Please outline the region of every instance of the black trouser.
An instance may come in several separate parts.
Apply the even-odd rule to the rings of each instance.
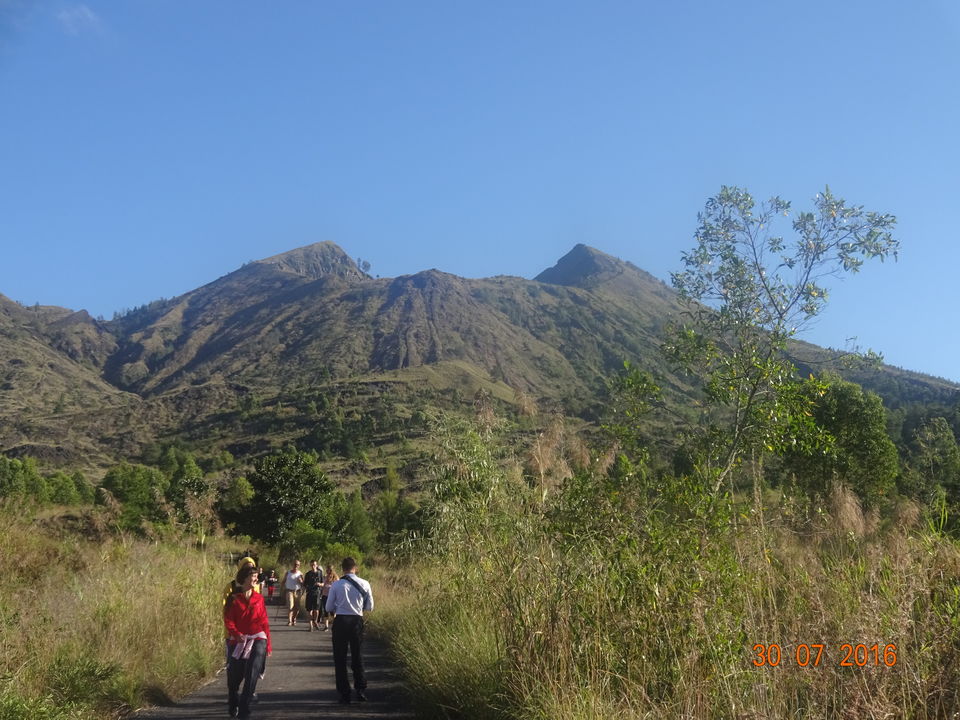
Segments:
[[[250,655],[247,659],[230,657],[227,668],[228,700],[231,708],[238,707],[241,717],[249,714],[249,708],[252,697],[256,690],[257,683],[265,662],[266,652],[266,639],[257,638],[254,642]],[[242,680],[243,684],[243,692],[237,694]]]
[[[354,687],[357,691],[363,691],[367,688],[361,652],[362,648],[364,629],[363,616],[338,614],[332,624],[332,638],[337,690],[344,696],[349,696],[350,690],[346,661],[348,648],[351,656]]]

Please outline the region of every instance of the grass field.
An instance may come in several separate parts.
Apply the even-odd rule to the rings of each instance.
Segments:
[[[429,511],[434,538],[413,549],[415,562],[389,583],[396,600],[377,615],[427,717],[524,720],[828,718],[950,718],[960,713],[960,549],[912,504],[903,503],[884,517],[864,512],[850,492],[835,491],[821,512],[800,522],[786,503],[715,502],[684,479],[645,476],[640,470],[619,478],[584,475],[547,490],[532,485],[481,440],[457,429],[457,448],[437,478],[439,501]]]
[[[142,704],[181,694],[217,668],[222,661],[222,623],[218,599],[233,568],[217,559],[211,547],[202,552],[173,539],[148,541],[110,534],[86,539],[72,531],[65,531],[63,518],[32,518],[20,508],[0,507],[0,544],[5,550],[4,590],[0,598],[0,720],[10,720],[115,717]]]

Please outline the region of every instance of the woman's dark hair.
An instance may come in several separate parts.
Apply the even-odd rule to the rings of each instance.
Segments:
[[[239,569],[235,578],[235,584],[238,590],[244,583],[249,576],[258,574],[257,568],[248,565]]]
[[[232,604],[236,594],[243,592],[242,586],[248,577],[252,575],[258,575],[257,568],[249,565],[245,565],[237,571],[234,581],[231,584],[231,588],[230,592],[226,598],[224,606],[224,615]]]

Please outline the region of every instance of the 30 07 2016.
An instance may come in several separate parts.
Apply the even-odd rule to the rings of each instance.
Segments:
[[[848,643],[837,644],[817,643],[802,643],[795,646],[782,646],[777,643],[763,644],[759,643],[752,646],[751,662],[755,667],[776,668],[791,664],[802,668],[815,667],[828,664],[843,667],[866,667],[870,666],[893,667],[898,663],[897,646],[891,643],[886,644]]]

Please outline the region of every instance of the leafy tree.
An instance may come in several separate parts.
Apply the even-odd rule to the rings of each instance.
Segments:
[[[77,492],[80,503],[90,504],[94,502],[96,494],[96,490],[92,483],[86,479],[82,472],[78,470],[73,473],[71,477]]]
[[[915,488],[924,500],[930,500],[939,492],[944,492],[952,504],[960,504],[960,453],[954,433],[946,419],[942,417],[934,417],[916,429],[913,444],[911,462],[922,478],[920,487]]]
[[[12,497],[25,495],[27,491],[27,484],[29,476],[37,471],[34,464],[29,457],[21,460],[0,455],[0,497]]]
[[[804,418],[809,411],[809,394],[796,390],[797,372],[784,353],[787,342],[823,309],[828,293],[822,284],[827,278],[858,271],[866,260],[896,255],[899,244],[890,233],[896,222],[894,216],[864,211],[862,207],[848,205],[827,189],[816,197],[814,211],[796,213],[792,220],[793,240],[789,242],[774,230],[791,212],[790,203],[776,197],[758,206],[747,190],[724,186],[716,197],[710,198],[699,218],[695,248],[682,256],[684,269],[671,277],[686,306],[685,317],[664,347],[678,366],[702,374],[707,407],[725,410],[721,418],[713,414],[705,425],[716,433],[707,465],[715,474],[715,493],[749,449],[781,450],[798,442],[817,442]]]
[[[230,467],[234,464],[235,460],[232,454],[228,450],[224,450],[219,453],[207,461],[205,465],[206,472],[216,472]]]
[[[25,489],[25,493],[41,504],[49,503],[51,499],[51,494],[49,485],[47,481],[36,469],[35,465],[32,465],[29,472],[25,476],[26,485]]]
[[[623,365],[623,370],[608,381],[608,392],[610,400],[607,412],[607,421],[603,428],[612,436],[622,450],[633,456],[646,456],[646,446],[648,441],[639,430],[640,419],[649,414],[654,407],[663,406],[662,389],[655,383],[652,377],[627,361]]]
[[[7,457],[0,455],[0,497],[11,497],[30,498],[41,504],[49,503],[53,500],[51,481],[40,473],[36,460],[28,456],[21,459]]]
[[[421,525],[417,506],[400,495],[399,475],[393,464],[387,464],[383,491],[372,501],[370,514],[375,528],[378,544],[389,545],[396,543],[413,530],[420,529]]]
[[[176,447],[168,446],[164,451],[160,459],[158,467],[168,478],[173,478],[178,471],[180,466],[180,458]]]
[[[65,505],[78,505],[81,499],[77,487],[74,482],[72,477],[62,472],[55,472],[47,478],[47,482],[50,492],[50,500],[54,503]]]
[[[237,514],[242,513],[252,500],[255,494],[254,488],[246,477],[239,476],[231,478],[221,498],[220,505],[221,509],[229,514]]]
[[[208,489],[208,485],[205,480],[203,472],[191,454],[185,453],[171,477],[167,497],[181,512],[184,508],[187,497],[197,498],[203,495]]]
[[[141,465],[122,463],[108,470],[100,486],[109,491],[123,506],[119,524],[129,529],[138,529],[144,520],[159,521],[167,519],[161,503],[169,486],[169,479],[158,469]]]
[[[253,537],[269,543],[283,544],[288,540],[295,523],[302,520],[315,527],[329,527],[331,519],[329,511],[333,486],[317,464],[317,455],[289,449],[280,454],[263,457],[257,460],[249,479],[255,493],[244,514],[242,529]]]
[[[826,432],[828,442],[814,452],[801,452],[794,449],[788,450],[785,457],[787,466],[796,474],[797,480],[810,494],[825,496],[832,481],[841,482],[855,492],[866,505],[876,505],[891,497],[895,490],[895,482],[899,469],[897,449],[887,433],[885,411],[880,397],[854,383],[830,375],[821,391],[817,390],[812,398],[814,423]]]
[[[375,533],[373,525],[364,505],[360,491],[356,490],[350,495],[346,509],[346,521],[343,534],[344,539],[352,540],[354,544],[366,553],[371,551],[375,543]]]

